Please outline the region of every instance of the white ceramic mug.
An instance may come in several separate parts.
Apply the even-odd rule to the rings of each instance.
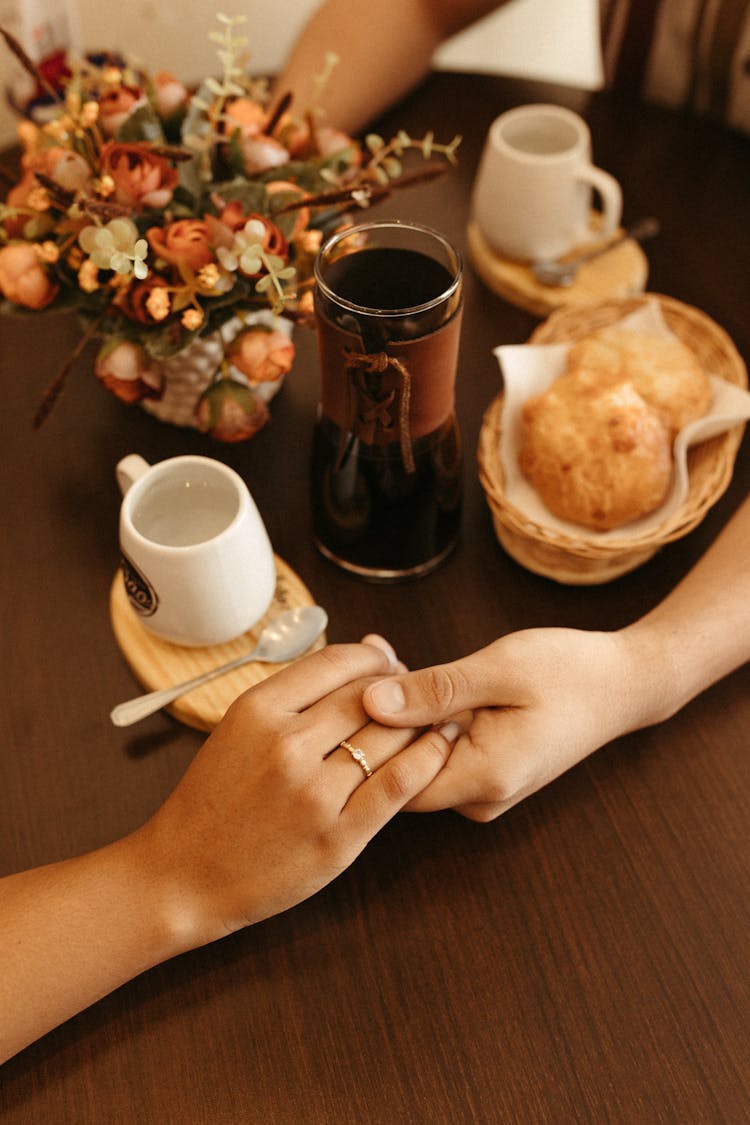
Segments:
[[[234,470],[212,458],[191,455],[179,456],[151,465],[135,453],[119,461],[115,473],[124,498],[121,506],[119,531],[123,573],[128,599],[145,627],[166,640],[183,645],[214,645],[236,638],[252,627],[268,610],[275,588],[275,565],[269,537],[246,484]]]
[[[573,111],[554,105],[536,104],[517,107],[499,116],[491,125],[481,158],[473,192],[472,215],[489,247],[506,257],[522,260],[556,259],[592,237],[591,216],[593,188],[602,201],[602,219],[595,236],[605,238],[615,232],[622,214],[622,191],[614,177],[591,164],[591,135],[585,122]]]

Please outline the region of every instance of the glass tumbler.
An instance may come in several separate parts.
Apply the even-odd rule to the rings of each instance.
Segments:
[[[419,225],[386,220],[344,229],[325,242],[315,267],[315,306],[321,374],[320,402],[313,442],[311,493],[313,532],[317,548],[336,564],[363,577],[384,581],[423,575],[435,568],[455,546],[459,533],[462,492],[462,449],[455,409],[455,387],[462,306],[462,265],[460,255],[440,233]]]

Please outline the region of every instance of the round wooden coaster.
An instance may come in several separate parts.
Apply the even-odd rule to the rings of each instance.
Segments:
[[[609,252],[581,267],[573,284],[569,287],[547,286],[537,281],[527,264],[502,257],[489,247],[475,221],[470,220],[467,231],[469,257],[478,276],[495,293],[510,303],[541,317],[545,317],[559,307],[593,302],[609,298],[624,298],[642,293],[646,286],[648,275],[648,261],[642,247],[631,238],[612,248]],[[581,245],[572,255],[588,248]],[[592,247],[597,242],[592,230]]]
[[[147,692],[187,680],[240,656],[253,647],[265,625],[282,610],[315,604],[312,596],[297,574],[279,556],[274,556],[277,578],[273,600],[264,618],[240,638],[220,645],[201,647],[178,646],[149,633],[137,617],[128,601],[121,572],[117,572],[110,591],[110,618],[117,642],[133,673]],[[198,730],[209,731],[216,726],[234,699],[245,690],[279,670],[286,665],[251,662],[208,683],[179,698],[167,708],[175,718]],[[323,635],[312,647],[310,652],[322,648],[326,642]]]

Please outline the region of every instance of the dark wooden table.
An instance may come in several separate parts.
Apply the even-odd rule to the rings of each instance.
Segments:
[[[720,683],[666,724],[617,741],[491,825],[476,825],[452,813],[398,816],[333,886],[281,917],[169,963],[137,979],[24,1051],[0,1071],[0,1117],[5,1125],[46,1122],[56,1125],[393,1125],[397,1123],[730,1123],[750,1121],[748,1037],[750,964],[749,775],[750,669],[749,665]],[[699,528],[636,572],[605,587],[573,590],[532,575],[507,558],[495,540],[472,458],[483,410],[499,388],[493,346],[526,340],[536,321],[487,292],[468,270],[458,409],[469,454],[463,544],[445,566],[419,583],[373,588],[320,559],[310,543],[306,477],[318,378],[313,337],[299,338],[299,363],[273,408],[273,423],[244,447],[215,446],[197,433],[173,429],[121,404],[95,386],[87,353],[45,429],[32,436],[29,421],[42,390],[78,334],[67,318],[4,319],[0,325],[1,524],[3,693],[0,708],[0,867],[4,873],[96,847],[141,823],[171,788],[198,748],[200,736],[161,713],[128,731],[111,727],[108,710],[137,687],[109,630],[108,592],[117,563],[115,461],[132,450],[152,460],[192,450],[222,457],[242,472],[252,488],[274,544],[329,611],[331,640],[353,639],[372,629],[385,631],[414,667],[472,651],[507,631],[539,624],[617,628],[665,594],[707,547],[749,488],[750,459],[744,443],[731,487]],[[501,110],[524,101],[553,100],[583,112],[591,124],[597,161],[624,185],[625,221],[655,213],[664,231],[649,247],[651,288],[699,306],[718,321],[750,360],[750,266],[745,247],[750,214],[750,146],[744,138],[666,111],[565,89],[479,76],[441,75],[433,78],[382,126],[464,136],[459,169],[436,186],[414,188],[380,210],[431,223],[463,247],[470,187],[487,127]]]

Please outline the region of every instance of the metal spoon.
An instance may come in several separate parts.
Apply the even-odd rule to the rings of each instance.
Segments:
[[[532,264],[531,269],[536,279],[546,285],[566,287],[572,285],[578,271],[582,265],[608,252],[629,238],[641,242],[659,233],[660,223],[654,218],[646,218],[637,222],[606,244],[566,261],[538,261]]]
[[[213,679],[252,661],[260,661],[270,663],[285,663],[302,654],[317,640],[327,625],[327,614],[319,605],[300,607],[282,612],[263,629],[257,644],[251,651],[225,664],[185,682],[140,696],[118,705],[111,711],[110,718],[116,726],[126,726],[145,718],[180,696]]]

